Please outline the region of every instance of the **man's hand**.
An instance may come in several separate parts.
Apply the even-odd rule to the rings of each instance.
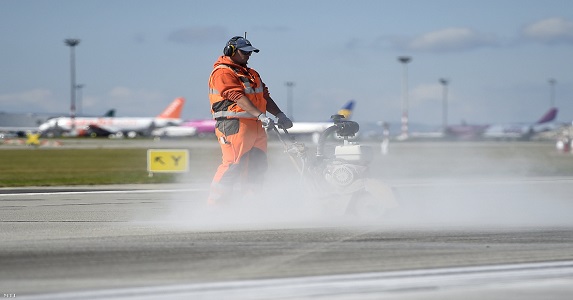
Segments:
[[[263,113],[261,113],[258,117],[259,120],[261,121],[264,128],[267,129],[270,127],[272,127],[274,124],[273,120],[268,117]]]
[[[282,112],[281,112],[276,115],[277,119],[278,117],[277,123],[281,128],[288,129],[292,127],[293,125],[292,121]]]

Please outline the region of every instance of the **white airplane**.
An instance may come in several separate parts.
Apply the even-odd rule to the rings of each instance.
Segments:
[[[198,131],[196,127],[192,127],[186,126],[180,125],[182,126],[169,126],[161,128],[154,129],[151,133],[151,136],[156,137],[191,137],[197,135],[197,131]]]
[[[498,124],[488,126],[483,133],[483,137],[488,139],[509,140],[529,140],[534,135],[541,132],[552,130],[556,128],[555,123],[552,122],[557,118],[558,108],[552,108],[544,114],[537,122],[533,123]]]
[[[558,109],[553,107],[543,114],[537,122],[505,124],[491,124],[479,125],[462,123],[461,125],[454,125],[448,126],[445,133],[446,137],[460,139],[482,139],[505,140],[529,140],[534,134],[555,129],[556,125],[554,122],[558,113]]]
[[[321,133],[329,127],[333,125],[333,121],[326,122],[293,122],[293,126],[288,129],[289,134],[298,135],[308,135],[312,137],[313,141],[317,142]],[[349,120],[352,114],[354,108],[355,102],[354,100],[350,100],[335,114],[341,115],[347,120]]]
[[[64,134],[72,136],[89,136],[93,137],[97,136],[120,137],[126,136],[132,138],[138,136],[148,136],[156,128],[181,124],[181,112],[186,99],[179,97],[174,100],[164,111],[155,117],[77,117],[73,120],[69,117],[60,117],[51,119],[40,125],[38,129],[42,136],[56,136]]]
[[[186,121],[177,126],[168,126],[161,128],[156,129],[152,131],[151,135],[155,137],[191,137],[197,135],[201,137],[209,135],[214,135],[215,133],[216,120],[212,119],[202,119],[198,120],[194,120]]]
[[[41,124],[54,117],[54,115],[49,114],[27,113],[21,114],[17,113],[13,114],[0,112],[0,134],[0,138],[13,137],[26,137],[30,133],[38,133],[38,124]],[[112,109],[108,111],[104,116],[113,116],[116,110]]]

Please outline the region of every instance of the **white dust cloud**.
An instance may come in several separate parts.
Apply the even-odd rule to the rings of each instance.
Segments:
[[[573,179],[536,175],[536,170],[547,163],[543,159],[524,155],[520,152],[498,153],[504,146],[509,148],[509,144],[488,144],[482,147],[477,144],[464,145],[448,143],[427,144],[393,144],[389,155],[383,156],[379,151],[371,165],[371,174],[391,192],[380,199],[386,211],[376,211],[376,206],[365,206],[359,215],[345,213],[349,202],[349,197],[321,199],[315,196],[308,180],[302,180],[285,154],[270,158],[271,164],[260,194],[244,197],[238,196],[229,203],[212,206],[206,205],[210,178],[214,174],[204,174],[205,183],[193,185],[198,189],[187,192],[173,194],[171,199],[165,199],[169,207],[167,213],[155,221],[165,226],[204,231],[225,230],[252,230],[325,227],[367,226],[388,228],[469,227],[535,227],[571,225],[573,220],[570,216],[573,211]],[[396,199],[397,206],[387,200],[390,196]],[[371,207],[375,215],[366,214]]]

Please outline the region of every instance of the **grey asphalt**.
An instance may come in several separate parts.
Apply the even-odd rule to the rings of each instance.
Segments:
[[[89,191],[85,189],[44,191],[12,194],[6,192],[1,196],[0,229],[0,292],[24,296],[62,292],[247,280],[409,270],[573,260],[573,226],[570,219],[572,203],[542,210],[542,203],[535,203],[535,195],[484,210],[470,199],[465,201],[468,206],[452,206],[449,213],[443,212],[452,202],[434,200],[435,208],[430,207],[431,199],[416,200],[420,192],[428,197],[442,194],[439,189],[455,190],[454,183],[397,183],[403,205],[387,213],[386,219],[364,221],[320,213],[301,215],[292,207],[275,209],[270,205],[256,209],[236,208],[206,209],[200,200],[206,191],[199,186],[191,187],[178,185],[147,187],[141,190],[134,186],[116,190],[112,187]],[[470,195],[486,186],[502,187],[506,194],[525,185],[537,185],[566,194],[571,192],[573,179],[563,179],[556,181],[547,181],[458,183]],[[523,210],[512,216],[507,209]],[[566,199],[557,199],[554,204]]]
[[[0,293],[26,299],[395,299],[569,299],[573,293],[573,177],[563,176],[495,176],[474,178],[395,178],[388,181],[400,205],[376,219],[364,219],[342,215],[301,196],[297,185],[277,185],[284,189],[269,191],[268,196],[215,208],[204,205],[207,194],[207,183],[160,185],[0,189]],[[509,275],[496,268],[513,266],[519,270]],[[548,267],[538,263],[557,263]]]

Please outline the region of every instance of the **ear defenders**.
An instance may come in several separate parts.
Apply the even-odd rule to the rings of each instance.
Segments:
[[[228,41],[223,51],[223,54],[226,56],[231,56],[235,53],[236,49],[236,43],[238,39],[242,38],[244,37],[239,36],[235,36]]]

